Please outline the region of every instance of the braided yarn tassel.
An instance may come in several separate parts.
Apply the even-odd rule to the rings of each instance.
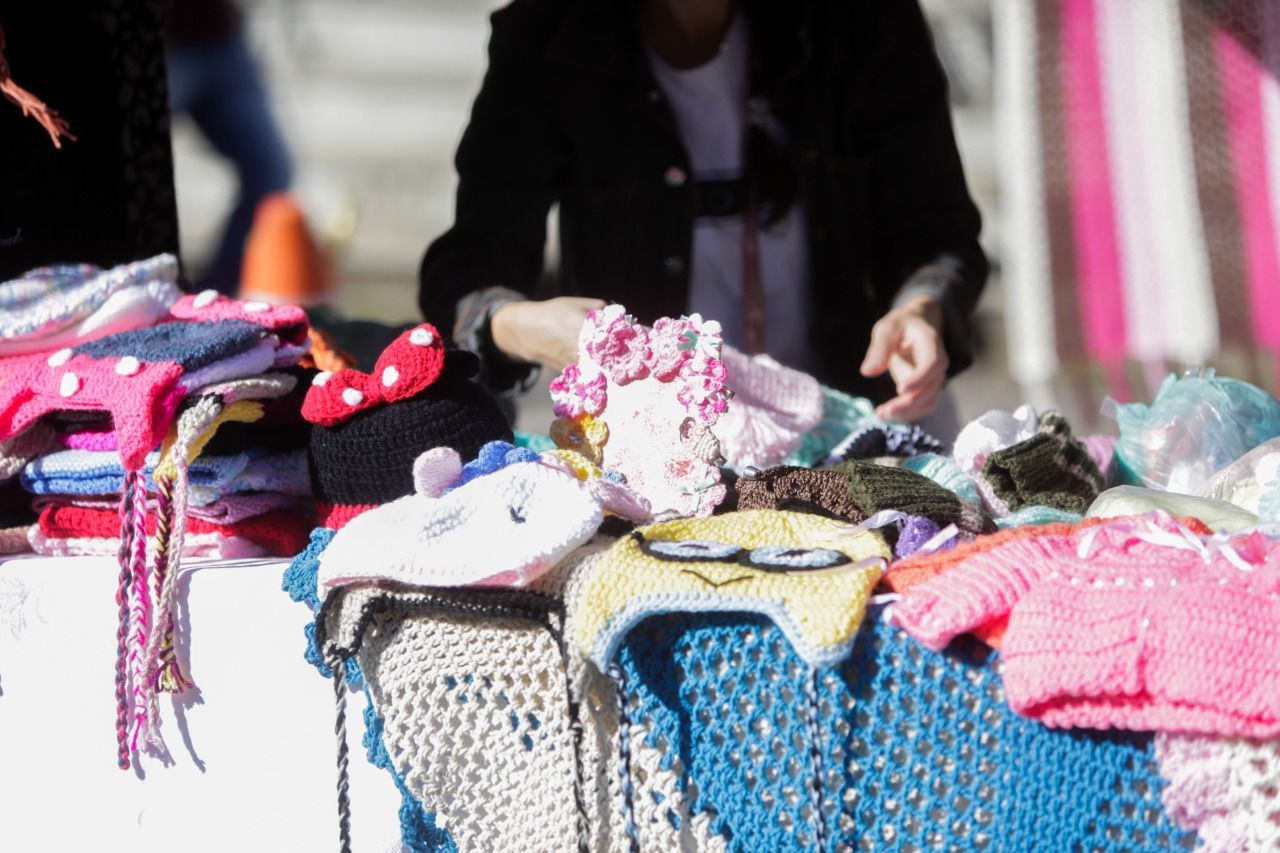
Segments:
[[[130,752],[127,741],[128,700],[127,641],[129,626],[129,591],[132,578],[130,569],[133,529],[132,521],[134,480],[126,474],[119,513],[121,520],[120,548],[118,554],[118,559],[120,570],[116,595],[118,610],[117,647],[115,675],[117,760],[119,768],[126,771],[130,766]]]
[[[160,692],[179,694],[194,686],[183,673],[177,659],[174,632],[176,617],[176,584],[180,571],[185,523],[185,488],[175,488],[173,480],[166,476],[157,478],[157,508],[158,518],[156,540],[155,582],[156,596],[156,620],[148,653],[149,670],[154,673],[156,690]]]
[[[619,759],[619,770],[623,800],[623,819],[628,840],[630,853],[640,853],[641,848],[638,827],[635,817],[634,798],[635,794],[631,771],[630,723],[627,706],[627,685],[625,673],[618,664],[614,663],[609,666],[608,675],[615,682],[618,715]]]
[[[349,756],[346,721],[346,666],[345,659],[339,655],[334,655],[331,662],[335,699],[335,733],[337,741],[337,766],[338,774],[337,793],[340,849],[341,853],[351,853],[352,847],[350,826],[351,816],[349,793]]]
[[[132,580],[130,599],[131,631],[128,640],[128,655],[131,672],[133,705],[133,727],[130,748],[136,752],[139,738],[148,728],[148,718],[145,656],[151,620],[151,599],[147,581],[146,553],[147,549],[146,522],[147,507],[145,475],[141,471],[130,474],[137,480],[133,493],[133,535],[131,568]]]
[[[818,669],[810,667],[810,676],[805,683],[805,692],[808,705],[807,716],[810,733],[810,777],[812,781],[815,816],[814,826],[815,838],[815,849],[822,851],[827,849],[828,844],[823,795],[824,784],[821,773],[824,764],[822,754],[822,732],[818,717],[819,713],[818,688]]]

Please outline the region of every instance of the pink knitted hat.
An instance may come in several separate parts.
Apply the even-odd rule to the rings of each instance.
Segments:
[[[270,368],[295,363],[305,348],[307,321],[302,309],[233,300],[209,292],[183,298],[171,310],[168,321],[154,327],[117,334],[55,352],[9,360],[3,365],[6,378],[0,385],[0,440],[18,434],[45,414],[62,411],[109,412],[126,468],[140,470],[145,456],[165,434],[183,397],[202,386],[264,372]]]
[[[727,410],[721,415],[713,430],[727,464],[736,469],[751,467],[762,468],[779,463],[790,453],[799,447],[804,434],[818,425],[823,415],[823,396],[820,384],[810,376],[782,365],[766,355],[748,356],[726,345],[721,353],[727,374],[725,382],[734,393]]]

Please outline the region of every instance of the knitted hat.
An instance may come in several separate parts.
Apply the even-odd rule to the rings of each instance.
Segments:
[[[743,476],[736,481],[738,510],[788,510],[812,512],[857,523],[866,520],[867,514],[854,501],[850,495],[844,474],[837,471],[785,466],[776,466],[753,476]]]
[[[575,624],[575,646],[604,672],[614,660],[615,652],[632,628],[647,617],[665,613],[745,611],[767,616],[783,631],[804,659],[816,667],[832,665],[846,656],[874,586],[891,554],[881,537],[868,531],[850,531],[847,524],[805,513],[757,510],[730,513],[705,519],[685,519],[649,526],[617,541],[592,567],[571,605]]]
[[[830,453],[827,464],[834,464],[840,461],[853,460],[866,460],[883,457],[910,457],[926,453],[942,453],[943,444],[916,425],[878,424],[863,427],[853,432]]]
[[[1023,441],[1035,435],[1038,428],[1038,418],[1036,410],[1031,405],[1023,405],[1011,413],[1000,410],[991,410],[968,424],[959,432],[953,445],[952,455],[962,470],[975,477],[981,470],[990,454]]]
[[[236,302],[209,292],[182,300],[171,308],[170,321],[150,328],[117,334],[44,355],[16,359],[6,367],[7,378],[0,386],[0,439],[17,434],[46,413],[68,411],[109,412],[119,440],[123,462],[129,471],[140,470],[146,455],[166,432],[182,399],[199,387],[264,372],[274,366],[297,361],[306,331],[306,320],[300,309]]]
[[[982,469],[982,476],[994,494],[993,513],[1005,515],[1031,505],[1044,506],[1082,514],[1105,486],[1105,478],[1085,447],[1073,437],[1068,422],[1059,414],[1051,411],[1040,418],[1038,433],[1027,440],[989,455]]]
[[[317,374],[304,402],[303,416],[313,424],[308,448],[312,487],[321,512],[320,525],[337,529],[361,512],[414,493],[413,465],[420,453],[439,447],[453,448],[462,459],[473,459],[488,441],[513,439],[510,427],[493,397],[473,381],[479,363],[473,354],[456,350],[445,351],[440,335],[430,324],[422,324],[400,335],[379,359],[372,375],[350,370]]]
[[[163,254],[147,260],[126,264],[105,270],[90,264],[59,265],[35,269],[16,279],[0,284],[0,358],[52,350],[116,333],[146,327],[161,319],[181,295],[176,285],[178,266],[175,256]]]
[[[651,329],[636,322],[620,305],[612,305],[589,313],[579,335],[577,362],[569,365],[549,386],[557,419],[550,432],[563,448],[580,451],[603,469],[620,472],[630,486],[647,499],[656,515],[708,516],[723,499],[727,491],[720,479],[721,448],[713,430],[728,406],[727,370],[721,359],[720,324],[704,321],[697,314],[681,319],[660,318]]]
[[[360,581],[382,580],[422,586],[522,586],[548,570],[594,534],[603,519],[600,505],[577,479],[536,462],[518,462],[465,481],[459,453],[445,446],[422,453],[411,467],[416,493],[366,511],[341,528],[321,557],[317,581],[322,589]]]
[[[726,383],[734,394],[729,406],[720,417],[713,430],[727,464],[736,469],[774,465],[800,446],[803,435],[819,423],[823,413],[823,399],[820,384],[808,375],[783,366],[766,355],[748,356],[726,345],[721,356],[726,369]]]
[[[884,510],[893,510],[930,519],[941,527],[954,524],[962,531],[975,534],[988,533],[996,530],[995,524],[985,512],[925,477],[907,470],[860,461],[849,461],[836,466],[834,470],[844,473],[849,494],[855,504],[868,516]]]

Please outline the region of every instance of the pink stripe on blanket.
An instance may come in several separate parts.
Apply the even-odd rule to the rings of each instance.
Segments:
[[[1262,70],[1257,59],[1228,32],[1219,29],[1214,35],[1214,44],[1220,68],[1223,110],[1236,185],[1253,331],[1257,344],[1272,349],[1280,347],[1280,259],[1275,242],[1276,233],[1270,190],[1269,170],[1280,167],[1275,156],[1268,162],[1268,146],[1262,102]]]
[[[1091,354],[1104,362],[1119,363],[1126,356],[1126,331],[1121,260],[1108,145],[1099,48],[1099,25],[1095,0],[1062,0],[1063,99],[1067,133],[1067,153],[1071,182],[1072,222],[1075,236],[1078,289],[1086,347]]]

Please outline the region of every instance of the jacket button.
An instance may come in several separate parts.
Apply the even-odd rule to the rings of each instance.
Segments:
[[[683,272],[685,268],[685,262],[683,258],[679,256],[668,256],[663,261],[663,266],[666,272],[671,275],[677,275]]]
[[[687,177],[686,172],[681,168],[677,166],[671,166],[664,172],[664,181],[668,187],[679,187],[685,184]]]
[[[657,88],[651,88],[647,91],[646,95],[648,102],[656,104],[661,100],[661,95]]]

